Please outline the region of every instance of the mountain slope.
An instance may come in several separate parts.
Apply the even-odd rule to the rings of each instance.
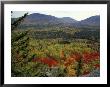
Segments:
[[[53,26],[62,27],[69,26],[73,26],[73,23],[77,22],[77,21],[69,17],[59,18],[58,18],[54,16],[48,15],[38,13],[35,13],[31,14],[26,17],[21,25],[22,26],[24,26],[31,27],[29,26],[33,27],[31,26],[36,27],[40,27],[38,28],[47,27],[55,27]]]
[[[59,19],[64,23],[77,23],[78,21],[69,17],[64,17]]]
[[[98,14],[97,16],[93,16],[81,21],[80,22],[81,25],[86,25],[95,26],[99,26],[100,24],[100,16]]]
[[[38,13],[34,13],[29,15],[24,19],[24,20],[20,26],[22,28],[27,28],[25,27],[30,28],[28,27],[38,28],[53,27],[68,27],[66,26],[71,27],[75,27],[79,28],[88,27],[99,27],[100,25],[100,16],[99,15],[90,17],[81,21],[78,21],[69,17],[58,18],[54,16],[48,15]]]

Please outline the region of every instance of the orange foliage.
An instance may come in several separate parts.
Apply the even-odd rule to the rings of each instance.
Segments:
[[[77,61],[79,61],[80,60],[82,56],[78,53],[75,53],[71,55],[71,58],[73,58]]]
[[[60,57],[63,61],[65,58],[64,53],[65,52],[61,50],[60,53]]]
[[[75,59],[69,56],[65,61],[64,64],[65,66],[69,66],[71,64],[75,62]]]

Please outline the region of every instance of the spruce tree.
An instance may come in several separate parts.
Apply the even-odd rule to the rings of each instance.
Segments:
[[[18,18],[11,23],[11,72],[12,76],[21,76],[22,74],[22,67],[26,65],[24,64],[29,60],[27,59],[29,48],[28,50],[29,40],[28,31],[24,31],[17,30],[17,26],[18,27],[23,21],[26,17],[27,17],[28,13],[25,13],[23,16]],[[11,15],[13,15],[13,12],[11,12]],[[16,29],[17,31],[16,33]]]

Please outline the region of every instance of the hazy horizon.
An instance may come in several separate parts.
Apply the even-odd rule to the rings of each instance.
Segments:
[[[13,11],[12,18],[15,18],[23,16],[24,14],[28,12],[29,14],[28,15],[35,13],[43,14],[48,15],[54,16],[58,18],[69,17],[78,21],[79,21],[83,20],[92,16],[100,15],[98,12],[94,11],[71,11],[73,12],[69,11],[40,11],[42,12],[38,11]]]

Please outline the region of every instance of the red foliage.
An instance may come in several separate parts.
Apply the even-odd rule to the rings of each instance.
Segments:
[[[90,62],[92,57],[91,57],[90,53],[84,53],[83,56],[83,61],[86,63]]]
[[[83,52],[83,60],[86,64],[87,63],[93,60],[99,59],[100,55],[98,52],[94,52],[90,53],[89,52],[85,52],[84,54]]]
[[[98,64],[93,65],[96,67],[94,68],[99,68],[101,66]]]
[[[84,70],[83,75],[86,75],[90,73],[89,71],[85,71]]]
[[[35,58],[31,61],[36,62],[40,62],[44,64],[46,64],[50,67],[59,65],[57,64],[59,63],[55,60],[51,58]]]
[[[69,57],[73,58],[77,61],[79,61],[81,59],[81,55],[79,53],[75,53],[73,54]]]

